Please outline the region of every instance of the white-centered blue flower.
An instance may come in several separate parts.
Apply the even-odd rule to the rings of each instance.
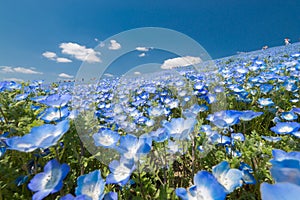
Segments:
[[[230,193],[237,188],[241,186],[242,186],[242,178],[243,176],[242,171],[241,171],[237,169],[230,169],[229,163],[226,161],[224,161],[220,163],[212,168],[212,172],[221,185],[223,185],[227,192],[228,193]]]
[[[290,134],[294,132],[297,132],[300,128],[300,123],[294,122],[280,122],[276,124],[277,125],[273,127],[272,126],[270,130],[276,133],[277,134]]]
[[[190,135],[189,135],[193,130],[196,122],[195,118],[189,118],[185,119],[181,118],[174,118],[169,122],[167,122],[163,123],[164,128],[169,132],[170,137],[172,137],[175,139],[183,140],[186,139],[190,139]]]
[[[63,185],[63,180],[67,175],[70,170],[70,167],[66,164],[60,164],[57,160],[53,159],[48,162],[44,167],[44,172],[39,173],[35,175],[28,185],[28,187],[31,191],[36,192],[31,199],[36,200],[40,200],[47,196],[56,192],[60,191]]]
[[[224,189],[212,174],[206,171],[199,171],[194,177],[194,184],[196,185],[191,186],[188,190],[184,188],[177,188],[175,191],[176,195],[182,199],[183,200],[223,200],[226,198],[226,194]]]
[[[99,200],[103,199],[104,195],[104,193],[105,181],[102,179],[100,170],[96,170],[94,171],[89,173],[78,177],[77,182],[77,186],[75,190],[76,197],[77,196],[84,195],[88,197],[92,200]]]
[[[114,160],[109,164],[109,168],[111,172],[106,178],[106,183],[111,184],[119,184],[123,186],[124,185],[127,183],[132,173],[135,169],[135,167],[134,160],[132,159],[129,160],[123,157],[121,157],[120,161]]]
[[[8,149],[16,150],[24,152],[31,152],[38,148],[44,148],[42,149],[48,148],[56,144],[59,140],[68,130],[70,125],[68,120],[65,120],[60,122],[56,125],[50,124],[44,124],[44,125],[32,128],[31,132],[21,137],[17,136],[15,137],[7,138],[5,142],[7,143]]]
[[[107,148],[114,148],[118,141],[119,141],[120,137],[119,133],[116,132],[106,128],[104,129],[100,129],[99,132],[94,134],[93,136],[94,142],[96,146],[101,146]]]

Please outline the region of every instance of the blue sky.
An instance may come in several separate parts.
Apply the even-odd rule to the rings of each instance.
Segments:
[[[258,49],[265,45],[272,46],[282,45],[284,37],[289,37],[292,42],[298,42],[300,37],[300,1],[296,0],[210,0],[189,0],[185,1],[179,0],[150,0],[128,0],[124,1],[118,0],[105,1],[101,0],[54,0],[50,1],[30,0],[0,0],[0,80],[9,79],[20,79],[24,80],[41,79],[48,81],[57,81],[61,74],[61,78],[74,77],[81,64],[86,53],[95,53],[92,49],[111,36],[130,29],[142,27],[162,27],[175,30],[185,34],[194,39],[205,48],[212,58],[219,58],[232,55],[239,51],[250,51]],[[163,63],[164,59],[170,59],[173,55],[158,56],[159,52],[155,55],[156,62]],[[97,62],[97,58],[101,59],[101,55],[96,53],[93,61]],[[118,40],[114,45],[117,51]],[[112,44],[105,44],[106,48]],[[138,58],[143,59],[143,55]]]

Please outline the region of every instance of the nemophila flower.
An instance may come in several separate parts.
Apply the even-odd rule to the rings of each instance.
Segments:
[[[107,148],[114,148],[118,141],[119,141],[120,137],[119,133],[116,132],[106,128],[101,128],[97,134],[96,132],[93,136],[94,142],[96,147],[97,146],[101,146]]]
[[[299,115],[300,115],[300,108],[294,107],[293,107],[291,111]]]
[[[223,185],[226,190],[227,193],[230,193],[237,188],[242,186],[242,178],[243,176],[242,171],[241,171],[237,169],[230,169],[229,163],[226,161],[224,161],[220,163],[212,168],[212,173],[216,178],[221,185]]]
[[[68,116],[70,112],[69,113],[68,107],[64,106],[66,107],[58,108],[54,107],[50,107],[46,109],[39,115],[41,119],[45,121],[47,123],[49,123],[53,121],[56,122],[60,121],[64,119]]]
[[[273,149],[275,150],[272,150],[273,157],[274,158],[270,160],[272,167],[270,170],[272,176],[276,183],[277,182],[289,182],[300,186],[300,152],[290,152],[288,153],[284,151],[277,149]]]
[[[268,106],[273,106],[274,104],[274,103],[271,98],[259,98],[257,102],[258,102],[259,105],[263,107]]]
[[[256,184],[256,181],[252,173],[253,173],[253,169],[247,164],[243,162],[242,161],[239,168],[242,172],[242,179],[245,184]]]
[[[242,153],[240,151],[234,150],[230,147],[226,146],[226,148],[225,149],[227,154],[233,157],[238,157],[242,156]]]
[[[175,191],[176,195],[182,199],[183,200],[206,200],[210,199],[217,200],[223,200],[226,198],[226,194],[224,189],[212,174],[206,171],[199,171],[194,177],[194,184],[196,185],[191,186],[188,190],[184,188],[177,188]]]
[[[136,136],[129,134],[120,137],[120,143],[117,149],[121,154],[123,156],[127,159],[133,159],[135,160],[139,158],[140,156],[145,155],[150,152],[152,143],[152,138],[148,135],[141,135],[138,139]]]
[[[134,159],[127,159],[123,157],[121,157],[120,161],[114,160],[109,164],[109,168],[111,173],[106,177],[106,183],[109,184],[118,184],[122,186],[124,186],[128,181],[129,180],[132,173],[135,169]]]
[[[44,148],[42,149],[48,148],[56,144],[61,137],[68,131],[69,127],[69,120],[65,120],[60,122],[56,125],[50,124],[45,124],[41,126],[32,128],[31,132],[21,137],[17,136],[15,137],[7,138],[5,142],[7,143],[8,149],[16,150],[24,152],[31,152],[38,148]]]
[[[28,187],[31,191],[36,192],[31,199],[36,200],[40,200],[49,195],[57,192],[60,191],[63,185],[63,179],[66,177],[70,170],[70,167],[66,164],[60,164],[57,160],[53,159],[48,162],[44,167],[44,172],[39,173],[35,175],[28,185]]]
[[[282,112],[281,114],[281,118],[288,121],[292,121],[297,119],[298,117],[295,113],[290,111],[291,112]]]
[[[17,96],[13,99],[16,101],[20,101],[26,99],[28,97],[29,93],[23,93],[25,94],[21,94],[15,95]]]
[[[239,119],[243,121],[249,121],[253,119],[254,118],[261,116],[263,113],[264,112],[255,112],[251,110],[244,110],[246,111],[241,111],[241,115],[240,115]]]
[[[218,132],[214,131],[212,131],[210,135],[206,135],[208,136],[208,141],[212,143],[212,144],[223,145],[223,146],[231,144],[231,138],[227,136],[219,134]]]
[[[67,94],[60,95],[58,94],[48,95],[45,99],[38,101],[41,103],[47,105],[51,107],[64,107],[71,99],[72,98],[71,95]]]
[[[266,136],[261,136],[264,140],[275,143],[281,140],[283,139],[280,137]]]
[[[94,171],[89,173],[78,177],[77,180],[77,187],[75,188],[75,192],[76,196],[84,195],[88,197],[92,200],[96,200],[103,199],[104,195],[104,193],[105,181],[102,179],[100,170],[96,170]]]
[[[205,99],[209,105],[210,104],[217,102],[217,98],[215,94],[207,94],[205,97]]]
[[[160,128],[155,131],[150,132],[149,134],[155,142],[163,142],[169,138],[169,132],[165,130],[167,129],[162,128]]]
[[[244,134],[240,133],[232,133],[231,136],[232,139],[235,140],[243,142],[245,139],[245,138]]]
[[[276,133],[277,134],[290,134],[299,130],[300,128],[300,124],[296,122],[280,122],[276,124],[277,125],[273,127],[272,126],[270,130]]]
[[[165,122],[164,121],[163,126],[169,133],[170,137],[172,137],[175,139],[183,140],[186,139],[190,139],[190,138],[189,134],[193,131],[194,127],[194,126],[196,122],[195,118],[189,118],[185,119],[181,118],[171,118],[173,119],[169,122]]]
[[[161,107],[151,107],[147,109],[147,111],[149,115],[149,116],[153,117],[157,117],[160,116],[164,114],[164,109]]]
[[[269,84],[264,84],[260,86],[260,90],[263,94],[267,94],[268,93],[273,89],[273,85]]]
[[[210,121],[215,125],[220,128],[225,128],[236,124],[239,123],[239,117],[241,116],[241,112],[240,111],[232,110],[226,110],[224,111],[220,111],[213,114],[208,115],[208,116],[206,119]]]
[[[110,192],[106,193],[103,200],[118,200],[118,194],[115,192]]]
[[[294,200],[299,199],[300,190],[300,186],[286,182],[282,182],[284,183],[268,184],[270,183],[262,183],[260,187],[261,195],[262,200]]]

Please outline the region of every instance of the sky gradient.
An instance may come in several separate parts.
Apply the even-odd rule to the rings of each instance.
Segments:
[[[37,79],[44,79],[48,81],[56,81],[60,78],[71,78],[75,76],[86,53],[93,53],[93,49],[103,41],[111,36],[130,29],[142,27],[161,27],[176,30],[189,36],[203,46],[213,59],[233,55],[240,51],[251,51],[259,49],[264,45],[273,46],[283,45],[284,37],[289,37],[292,42],[298,42],[300,37],[300,0],[247,0],[191,0],[187,1],[177,0],[165,0],[161,1],[151,0],[128,0],[124,1],[116,0],[105,1],[101,0],[54,0],[50,1],[30,0],[25,1],[19,0],[0,0],[0,80],[11,79],[20,79],[24,80]],[[117,42],[103,45],[114,50],[118,50],[118,40]],[[94,59],[101,58],[96,51]],[[163,62],[161,56],[158,62]]]

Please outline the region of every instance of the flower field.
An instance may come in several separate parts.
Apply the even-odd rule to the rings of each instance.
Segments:
[[[285,199],[299,199],[300,187],[300,98],[300,43],[295,44],[231,56],[213,61],[216,67],[211,70],[205,62],[201,72],[189,67],[184,67],[171,70],[164,70],[148,76],[137,75],[102,79],[97,83],[89,82],[44,84],[42,80],[20,83],[4,81],[0,83],[0,199],[59,199],[63,200],[82,199],[91,200],[106,199],[204,199],[248,199],[278,200]]]

